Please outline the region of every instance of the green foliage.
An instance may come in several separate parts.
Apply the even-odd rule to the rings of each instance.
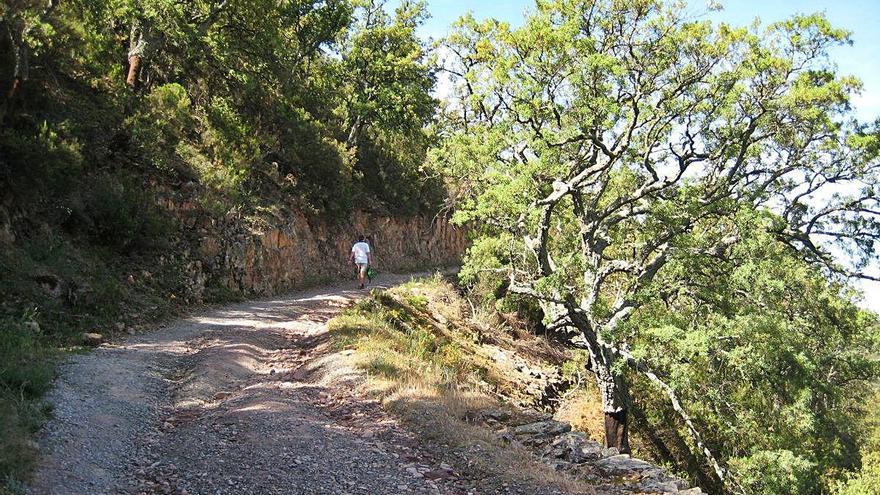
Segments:
[[[83,158],[80,151],[81,146],[76,139],[65,139],[60,132],[45,122],[24,131],[10,127],[0,127],[0,185],[4,186],[5,194],[10,195],[15,202],[28,203],[38,202],[43,196],[55,197],[69,193],[71,184],[71,176],[75,177],[81,173]]]
[[[58,79],[24,81],[21,101],[14,101],[5,120],[16,124],[18,132],[0,142],[10,149],[11,175],[27,175],[19,164],[36,158],[49,147],[45,140],[61,141],[58,160],[88,164],[87,169],[120,161],[112,153],[124,154],[123,167],[149,171],[167,180],[203,183],[230,205],[253,207],[289,195],[317,213],[341,218],[355,205],[406,214],[431,213],[442,201],[442,184],[421,171],[429,141],[425,129],[437,105],[430,95],[434,80],[424,44],[414,32],[425,16],[424,4],[406,4],[389,14],[384,4],[345,1],[315,2],[298,1],[200,2],[102,0],[95,2],[59,2],[47,10],[44,2],[21,2],[0,13],[0,24],[25,35],[31,62],[50,69],[40,73],[62,74],[63,91],[32,96],[30,88],[59,86]],[[126,75],[118,64],[128,53],[140,58],[133,92],[125,91]],[[38,108],[45,117],[43,132],[30,122],[15,121]],[[96,139],[108,141],[109,153],[91,156]],[[365,135],[356,146],[346,140],[354,126]],[[96,116],[92,98],[110,102]],[[36,172],[33,180],[45,182],[54,175]],[[69,146],[77,160],[59,155]],[[0,54],[4,72],[12,59]],[[84,151],[76,148],[83,141],[91,143]],[[30,188],[37,196],[47,190]],[[77,109],[66,116],[63,108]]]
[[[36,432],[48,411],[39,399],[49,388],[54,377],[54,369],[49,352],[40,341],[42,336],[35,324],[35,314],[31,310],[17,318],[7,317],[0,318],[0,474],[4,475],[0,482],[0,491],[5,486],[12,486],[26,477],[29,468],[36,458],[36,452],[29,438]]]
[[[762,451],[754,455],[744,458],[734,458],[730,460],[730,465],[738,474],[741,487],[745,493],[760,495],[793,495],[818,492],[818,487],[813,476],[815,466],[808,461],[795,455],[789,451]]]
[[[78,232],[86,232],[99,245],[110,246],[122,252],[160,247],[167,242],[167,236],[170,231],[171,222],[153,201],[151,195],[145,191],[132,179],[113,178],[104,174],[91,178],[90,188],[83,193],[82,202],[76,204],[75,217],[72,227]]]
[[[16,319],[5,318],[2,322],[3,332],[0,342],[0,355],[2,359],[0,367],[0,385],[7,394],[14,394],[23,399],[32,399],[40,397],[49,387],[54,376],[53,366],[45,358],[47,352],[38,340],[42,337],[37,326],[31,326],[36,322],[32,311]]]
[[[386,12],[384,2],[369,0],[362,7],[356,23],[343,45],[343,61],[339,68],[339,78],[348,88],[345,101],[349,131],[355,141],[364,126],[371,126],[377,130],[411,136],[418,135],[433,116],[435,103],[430,94],[434,81],[431,68],[426,64],[424,48],[415,31],[427,16],[425,3],[406,0],[399,5],[392,16]]]
[[[837,484],[834,491],[835,495],[876,495],[880,494],[880,453],[875,452],[864,455],[862,459],[862,467],[858,472],[851,475],[844,481]]]
[[[880,397],[880,384],[875,384],[873,392],[863,396],[862,410],[862,416],[857,424],[863,427],[867,433],[866,440],[862,446],[861,467],[856,471],[848,474],[842,479],[835,483],[831,492],[837,495],[880,495],[880,410],[876,406]],[[880,332],[875,332],[876,339]]]
[[[364,191],[380,200],[382,204],[388,205],[391,213],[409,215],[425,211],[438,211],[445,198],[445,193],[442,182],[439,177],[423,166],[428,146],[427,138],[420,134],[413,136],[383,131],[377,132],[370,129],[357,149],[356,167],[363,184]]]
[[[857,468],[860,445],[866,440],[858,425],[865,405],[853,400],[867,393],[867,384],[878,376],[878,363],[872,357],[879,349],[871,337],[878,327],[877,316],[858,309],[846,287],[828,281],[755,224],[762,216],[741,215],[739,220],[742,231],[750,230],[750,235],[737,244],[723,261],[714,257],[682,256],[671,263],[658,280],[658,295],[622,330],[638,336],[637,354],[666,376],[705,431],[715,450],[730,458],[732,475],[745,493],[774,493],[775,488],[757,488],[763,471],[765,482],[782,475],[760,470],[766,456],[782,451],[790,462],[789,484],[802,493],[816,493],[821,485],[802,485],[819,479],[828,484],[842,471]],[[647,400],[640,406],[654,422],[662,421],[665,398],[652,396],[649,387],[643,390]]]
[[[128,119],[125,124],[130,130],[132,141],[138,153],[145,157],[151,164],[164,171],[173,171],[180,167],[177,151],[178,147],[193,125],[189,98],[184,87],[179,84],[173,83],[155,87],[144,99],[144,109]]]
[[[245,122],[228,98],[214,97],[206,109],[204,130],[201,137],[209,158],[205,164],[197,167],[204,182],[217,189],[233,194],[237,193],[247,176],[249,168],[258,160],[260,149],[258,140],[249,124]]]
[[[403,1],[390,15],[384,1],[368,0],[357,9],[354,25],[346,33],[341,45],[341,62],[334,67],[334,76],[344,87],[338,96],[339,110],[344,122],[345,142],[348,147],[356,147],[354,167],[367,200],[374,197],[389,207],[392,213],[412,214],[424,211],[436,211],[443,200],[442,184],[437,177],[425,173],[423,163],[432,140],[425,128],[435,114],[437,103],[430,94],[434,84],[433,68],[429,64],[424,44],[417,36],[416,29],[427,18],[426,5],[422,2]]]

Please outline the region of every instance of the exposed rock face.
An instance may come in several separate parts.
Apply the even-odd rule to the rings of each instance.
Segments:
[[[596,442],[591,440],[582,432],[572,432],[570,431],[555,438],[550,445],[547,446],[542,453],[542,457],[546,459],[561,459],[570,463],[579,464],[589,461],[601,460],[604,448]]]
[[[307,286],[321,281],[354,278],[355,270],[348,260],[351,246],[359,234],[367,235],[372,250],[375,266],[380,273],[410,270],[421,270],[458,263],[466,248],[465,231],[449,224],[445,217],[384,217],[361,212],[355,213],[345,222],[334,224],[293,211],[287,217],[259,227],[249,225],[233,213],[220,220],[212,219],[185,205],[167,205],[178,217],[188,231],[192,252],[186,253],[187,288],[192,298],[201,299],[206,285],[224,288],[233,292],[266,295]]]

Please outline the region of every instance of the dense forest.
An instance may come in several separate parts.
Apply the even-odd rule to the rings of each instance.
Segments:
[[[462,287],[487,306],[513,308],[549,337],[578,350],[601,395],[607,445],[630,451],[630,435],[657,460],[674,466],[717,494],[872,494],[880,484],[880,413],[877,409],[880,345],[878,316],[863,309],[853,281],[867,277],[880,240],[880,123],[856,122],[850,105],[860,81],[837,73],[827,50],[850,41],[849,34],[816,13],[765,26],[737,27],[684,17],[681,4],[649,0],[539,0],[521,27],[463,15],[446,38],[430,44],[416,34],[428,14],[425,3],[404,1],[394,9],[378,0],[4,0],[0,6],[0,219],[3,267],[0,385],[18,405],[0,407],[3,433],[36,429],[36,399],[52,381],[45,350],[66,343],[62,329],[33,336],[32,321],[83,331],[93,320],[66,321],[64,308],[34,310],[35,297],[18,284],[33,263],[88,266],[100,297],[80,312],[111,320],[118,302],[117,269],[162,255],[180,230],[156,202],[159,190],[197,190],[198,207],[221,216],[234,210],[258,217],[288,207],[333,220],[362,209],[396,216],[450,214],[474,236],[460,275]],[[0,456],[0,476],[20,476],[9,457]],[[451,80],[451,94],[435,97],[437,75]]]
[[[357,7],[349,2],[62,2],[24,2],[6,2],[0,15],[8,35],[3,52],[6,82],[4,110],[4,183],[10,191],[61,198],[72,188],[73,179],[105,166],[124,171],[151,168],[168,179],[197,180],[225,196],[247,202],[255,175],[273,170],[291,195],[303,197],[304,205],[329,214],[344,214],[356,200],[365,204],[375,200],[395,212],[415,213],[441,200],[436,184],[421,179],[419,168],[432,137],[427,127],[437,104],[430,94],[434,72],[414,31],[425,15],[424,5],[406,5],[391,14],[376,3]],[[14,167],[19,163],[31,163],[24,170]]]

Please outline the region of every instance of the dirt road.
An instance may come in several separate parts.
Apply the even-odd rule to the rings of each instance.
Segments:
[[[327,391],[308,377],[303,368],[327,337],[325,323],[345,306],[368,293],[351,289],[351,283],[281,297],[217,308],[136,337],[72,357],[61,367],[61,375],[48,399],[54,406],[54,417],[39,440],[43,458],[28,492],[32,494],[126,494],[149,493],[190,494],[336,494],[467,493],[445,476],[424,476],[426,467],[448,474],[446,466],[434,465],[430,455],[375,404],[365,398],[340,399],[339,391]],[[383,276],[386,286],[406,281],[409,276]]]

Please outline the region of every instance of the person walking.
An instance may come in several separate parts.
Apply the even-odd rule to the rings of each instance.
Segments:
[[[366,274],[372,262],[372,257],[369,244],[366,242],[366,238],[364,235],[360,235],[357,242],[352,247],[349,260],[354,263],[358,269],[358,274],[359,288],[363,290]]]

